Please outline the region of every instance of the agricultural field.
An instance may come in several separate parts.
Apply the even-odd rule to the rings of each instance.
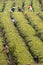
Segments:
[[[43,0],[0,0],[0,65],[43,65]],[[12,9],[14,6],[14,12]]]

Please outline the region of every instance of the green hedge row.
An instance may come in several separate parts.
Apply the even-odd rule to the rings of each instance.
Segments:
[[[43,44],[41,41],[37,36],[34,36],[35,35],[35,32],[34,29],[28,24],[27,20],[25,18],[22,13],[19,12],[16,12],[12,14],[12,17],[14,17],[15,21],[16,21],[16,24],[19,31],[20,31],[21,34],[22,34],[22,36],[24,36],[24,38],[27,41],[28,45],[30,47],[30,49],[35,59],[37,59],[39,62],[43,62],[43,51],[42,50],[43,49]],[[33,15],[32,16],[33,16]],[[38,58],[38,59],[37,58]]]
[[[17,8],[18,6],[21,7],[22,5],[22,1],[24,0],[17,0],[16,3]]]
[[[31,11],[27,8],[31,5],[31,0],[26,0],[25,3],[25,8],[24,6],[25,10],[26,11]]]
[[[33,0],[33,7],[35,12],[41,12],[41,9],[39,4],[39,0]]]
[[[3,48],[3,44],[1,36],[0,38],[0,63],[1,65],[5,64],[3,65],[8,65],[8,59],[6,55],[2,50]]]
[[[42,4],[43,2],[43,0],[42,0]]]
[[[38,15],[42,20],[43,22],[43,12],[39,13]]]
[[[7,55],[4,53],[4,51],[2,51],[3,50],[3,38],[2,38],[2,35],[0,31],[0,65],[3,65],[4,64],[4,65],[8,65],[8,58],[7,58]],[[0,29],[1,29],[1,26],[0,26]],[[0,24],[1,25],[1,24]]]
[[[0,13],[2,11],[4,2],[0,2]]]
[[[4,11],[9,12],[11,11],[11,8],[13,4],[13,1],[10,1],[10,0],[6,2],[6,5]]]
[[[23,40],[20,36],[18,32],[11,21],[9,15],[8,17],[8,13],[4,13],[6,12],[2,13],[1,18],[2,23],[4,27],[5,35],[7,39],[6,40],[8,41],[10,49],[14,56],[18,57],[17,58],[18,65],[30,64],[34,62],[32,57],[28,50],[27,49],[27,48]],[[2,15],[3,15],[3,16],[2,17]],[[15,57],[14,58],[15,60]]]
[[[33,28],[36,28],[34,29],[38,32],[36,34],[40,37],[43,42],[43,22],[38,16],[37,17],[35,13],[29,12],[27,13],[25,13],[25,15],[31,24]]]

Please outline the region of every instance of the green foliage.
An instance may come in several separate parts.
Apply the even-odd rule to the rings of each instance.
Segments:
[[[2,50],[3,50],[3,41],[2,43],[3,40],[1,36],[0,37],[0,63],[1,65],[5,64],[3,65],[8,65],[8,59],[6,55]],[[0,31],[0,35],[3,35],[1,33]]]
[[[38,35],[40,32],[40,37],[43,41],[43,36],[42,38],[43,34],[43,21],[35,14],[31,12],[27,13],[25,13],[25,15],[31,24],[33,28],[34,27],[37,32]],[[34,19],[34,17],[35,17],[35,18]]]
[[[0,13],[2,11],[3,5],[5,3],[1,2],[0,3]]]
[[[9,12],[11,11],[11,8],[13,4],[13,1],[7,1],[6,4],[4,11]]]
[[[33,7],[35,12],[41,12],[41,9],[39,4],[39,0],[33,0]]]
[[[10,51],[12,52],[13,51],[13,55],[15,56],[16,54],[18,65],[24,65],[22,64],[32,63],[33,61],[33,59],[31,55],[28,51],[26,46],[25,45],[24,41],[23,40],[20,36],[18,32],[11,21],[7,13],[4,12],[2,17],[2,14],[1,17],[1,21],[4,27],[4,31],[6,32],[5,36],[6,35],[8,43],[9,43]],[[13,49],[14,50],[12,50],[12,49]]]
[[[25,11],[30,11],[30,9],[28,9],[28,6],[32,4],[32,5],[34,12],[41,12],[42,9],[43,11],[43,0],[42,1],[42,7],[39,3],[39,0],[22,0],[16,0],[16,6],[14,7],[16,7],[15,11],[18,11],[18,7],[20,7],[22,10],[22,7],[23,1],[25,1],[24,10]],[[12,5],[13,7],[14,0],[10,0],[6,1],[5,11],[9,11],[10,12]],[[1,1],[0,2],[0,11],[2,11],[3,5],[1,2],[5,2],[3,1],[5,0]]]
[[[5,38],[6,38],[6,40],[8,42],[8,45],[9,45],[9,49],[14,59],[14,62],[19,65],[29,64],[30,63],[30,64],[34,62],[33,58],[35,58],[36,60],[37,61],[41,63],[41,62],[43,63],[43,42],[42,42],[43,41],[43,12],[41,12],[41,6],[40,6],[39,0],[16,0],[16,6],[15,7],[16,7],[16,10],[15,11],[18,11],[18,7],[20,7],[22,9],[22,4],[23,4],[23,1],[25,1],[25,6],[24,6],[24,14],[21,13],[20,12],[16,12],[12,14],[8,12],[10,12],[14,2],[14,0],[8,0],[8,1],[4,2],[4,0],[0,0],[0,12],[3,12],[2,14],[0,13],[0,29],[3,29],[3,31],[5,32]],[[4,54],[4,52],[0,53],[0,63],[2,65],[4,64],[4,65],[8,65],[8,59],[7,59],[7,56]],[[0,32],[0,52],[3,47],[3,42],[2,42],[3,41],[2,36]],[[17,25],[17,27],[15,27],[11,21],[11,19],[10,19],[10,14],[11,14],[11,16],[13,16],[15,20],[15,24]],[[28,8],[29,5],[31,5],[32,2],[32,6],[34,10],[34,12],[30,12],[30,10]],[[43,0],[42,0],[42,9],[43,9]],[[22,37],[24,38],[24,40],[21,38],[20,34],[22,35]],[[26,45],[28,45],[29,50],[28,50]],[[24,16],[26,16],[26,18],[28,19],[28,21],[25,18]],[[20,31],[18,32],[17,29]],[[25,39],[26,43],[24,42]],[[40,37],[38,38],[38,36]],[[40,40],[40,38],[42,39]],[[38,14],[36,15],[36,14]],[[39,15],[37,16],[37,15]],[[38,17],[38,16],[40,16]],[[18,28],[16,29],[16,28]],[[20,34],[19,33],[20,32]],[[28,43],[26,44],[26,43]],[[5,4],[5,5],[4,4]],[[3,9],[4,9],[4,10]],[[3,11],[2,10],[3,10]],[[41,20],[42,19],[42,20]],[[33,29],[34,28],[34,29]],[[42,41],[41,40],[42,40]],[[31,52],[31,53],[30,53]],[[33,56],[33,57],[32,57]]]
[[[31,0],[26,0],[25,3],[25,8],[24,6],[25,10],[25,11],[29,11],[28,8],[31,3]]]
[[[42,20],[43,22],[43,12],[39,13],[38,15]]]
[[[24,40],[25,38],[26,42],[28,42],[28,46],[29,46],[32,53],[35,59],[36,57],[36,60],[38,56],[38,61],[41,62],[43,62],[43,53],[42,48],[43,50],[43,44],[40,39],[36,36],[35,35],[34,37],[35,33],[34,29],[30,26],[25,18],[22,13],[16,12],[12,14],[15,20],[16,20],[16,24],[19,30],[22,35],[23,37],[24,35]],[[30,13],[30,15],[31,15],[31,14]],[[32,14],[32,16],[33,16],[33,15]],[[35,18],[35,20],[36,20],[36,19]],[[29,43],[29,41],[30,41],[30,42]]]

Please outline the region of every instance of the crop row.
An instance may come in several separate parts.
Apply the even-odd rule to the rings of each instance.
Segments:
[[[0,2],[0,12],[6,11],[7,13],[9,11],[10,12],[13,5],[13,1],[12,1],[8,0],[10,1],[4,2],[5,1]]]
[[[41,9],[39,4],[39,0],[33,0],[33,7],[35,12],[41,12]]]
[[[3,65],[8,65],[8,59],[6,54],[2,51],[3,49],[3,40],[1,30],[1,22],[0,25],[0,63],[1,65],[5,64]]]
[[[42,20],[43,22],[43,12],[39,13],[38,15]]]
[[[39,2],[39,0],[33,0],[29,1],[31,0],[25,0],[27,1],[24,0],[25,2],[24,3],[24,7],[25,11],[29,11],[28,6],[32,4],[32,6],[34,10],[34,12],[41,12],[41,8]],[[13,1],[10,0],[6,2],[5,9],[4,11],[10,11],[13,4]],[[16,3],[16,7],[15,5],[16,9],[15,11],[17,11],[18,7],[22,8],[23,0],[21,0],[17,0]],[[4,5],[2,3],[0,4],[1,6],[0,5],[2,11],[2,8],[5,8],[1,5]],[[4,2],[3,1],[3,3],[4,3]]]
[[[0,12],[1,12],[3,8],[3,4],[5,3],[1,2],[0,3]]]
[[[43,44],[40,39],[36,36],[35,37],[35,32],[33,28],[30,26],[25,18],[22,13],[16,12],[11,15],[14,17],[17,27],[19,30],[21,34],[24,38],[28,44],[28,48],[29,46],[34,58],[37,59],[37,62],[43,62],[43,53],[42,48],[43,50]]]
[[[1,21],[4,27],[4,29],[7,42],[8,40],[10,50],[13,54],[14,60],[16,55],[17,59],[16,61],[18,62],[18,65],[20,65],[27,64],[28,62],[28,64],[33,62],[33,59],[31,55],[28,51],[26,46],[23,40],[20,36],[18,32],[11,21],[7,13],[3,12],[5,13],[2,13],[1,17]],[[2,15],[3,15],[3,16],[2,17]]]
[[[11,11],[11,6],[12,8],[13,2],[11,1],[7,1],[6,4],[4,11],[8,11],[6,12],[10,11],[9,12]]]
[[[37,33],[36,33],[41,39],[43,42],[43,21],[37,16],[36,15],[36,14],[31,13],[33,12],[27,12],[29,13],[25,13],[26,18],[27,17],[29,23],[30,21],[30,23],[34,29],[35,29]]]
[[[7,54],[4,54],[3,50],[2,52],[3,46],[2,38],[0,36],[0,63],[1,65],[5,64],[3,65],[8,65],[8,59],[6,55]]]

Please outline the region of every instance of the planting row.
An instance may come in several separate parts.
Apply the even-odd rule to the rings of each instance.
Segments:
[[[36,34],[33,28],[30,26],[25,18],[22,13],[16,12],[12,14],[12,17],[14,17],[16,24],[17,27],[21,34],[24,38],[28,44],[28,48],[29,47],[31,52],[33,56],[36,60],[38,62],[43,62],[43,53],[42,48],[43,50],[43,44],[40,39],[36,36],[34,35]]]
[[[4,3],[2,2],[0,2],[0,12],[2,12],[3,6]]]
[[[4,11],[8,12],[9,10],[9,13],[13,5],[13,1],[7,1],[5,7]]]
[[[36,12],[41,12],[41,9],[39,4],[39,0],[33,0],[33,5],[35,13]]]
[[[43,12],[39,13],[38,15],[42,20],[43,22]]]
[[[27,17],[28,23],[29,21],[32,26],[36,31],[36,33],[41,39],[43,42],[43,21],[37,16],[35,16],[37,15],[31,12],[27,12],[29,13],[25,13],[26,19]]]
[[[41,9],[43,9],[43,6],[41,7],[39,3],[39,0],[32,0],[30,1],[30,0],[27,0],[26,1],[25,0],[23,1],[23,0],[17,0],[17,1],[15,1],[15,11],[18,11],[18,6],[20,9],[23,9],[24,11],[30,11],[30,9],[27,8],[31,5],[32,7],[34,12],[41,12]],[[10,12],[11,8],[13,6],[14,1],[13,0],[11,1],[11,0],[8,1],[5,1],[6,2],[2,1],[2,3],[0,5],[1,8],[0,10],[2,11],[4,7],[5,10],[4,11],[9,11]],[[24,3],[24,4],[23,3]],[[42,11],[43,11],[43,10]]]
[[[8,13],[4,13],[6,12],[2,13],[1,17],[1,21],[4,27],[5,37],[6,35],[6,40],[7,40],[9,44],[8,43],[9,47],[9,48],[13,55],[15,63],[19,64],[17,65],[30,64],[34,62],[32,57],[28,50],[27,49],[27,48],[24,41],[23,40],[20,36],[18,32],[11,21],[8,15]],[[3,15],[3,16],[2,17],[2,15]],[[16,57],[18,58],[15,58]]]
[[[0,25],[0,63],[1,65],[5,64],[3,65],[8,65],[8,59],[6,54],[2,51],[3,49],[3,40],[1,30],[1,22]]]

